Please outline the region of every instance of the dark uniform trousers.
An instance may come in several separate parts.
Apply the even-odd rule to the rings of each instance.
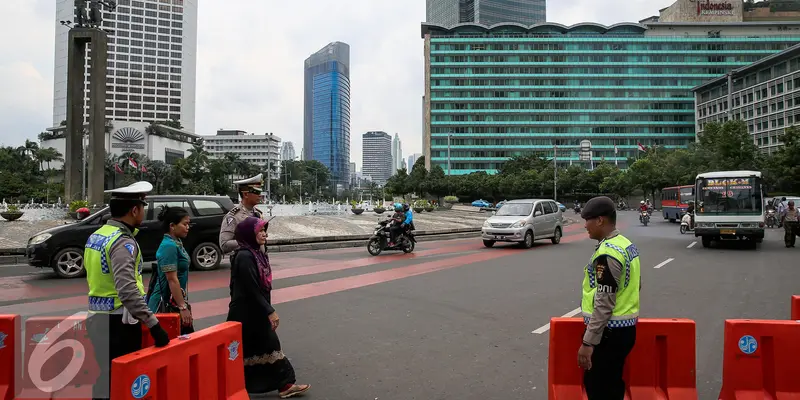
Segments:
[[[589,400],[623,400],[625,393],[625,383],[623,379],[623,372],[626,358],[634,346],[636,337],[636,326],[620,328],[606,328],[600,343],[594,347],[592,358],[592,368],[584,372],[584,385]]]
[[[100,374],[93,388],[93,399],[110,399],[110,383],[111,361],[115,358],[141,350],[142,334],[142,328],[141,324],[130,325],[122,323],[122,315],[116,314],[91,314],[87,320],[87,328],[95,353],[95,358],[98,364]]]
[[[786,247],[791,247],[795,246],[796,242],[796,236],[800,235],[800,222],[794,221],[785,221],[784,227],[785,231],[784,239]]]

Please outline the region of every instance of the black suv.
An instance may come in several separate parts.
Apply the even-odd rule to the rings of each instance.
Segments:
[[[164,235],[160,222],[156,219],[163,205],[184,207],[189,212],[191,220],[189,234],[183,241],[185,248],[190,255],[193,267],[200,270],[210,270],[218,268],[223,256],[218,245],[221,224],[225,215],[234,205],[229,197],[216,196],[155,195],[146,197],[148,204],[145,219],[140,227],[136,239],[140,246],[144,262],[155,261],[156,253]],[[89,236],[111,217],[107,207],[78,222],[52,228],[38,233],[29,239],[26,252],[28,263],[33,266],[43,268],[52,268],[59,277],[66,278],[78,277],[84,275],[83,258],[85,244]]]

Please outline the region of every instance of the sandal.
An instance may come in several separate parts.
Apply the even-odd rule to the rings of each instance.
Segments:
[[[297,385],[295,384],[285,391],[279,393],[280,398],[283,399],[290,398],[296,396],[301,395],[307,392],[311,387],[311,385]]]

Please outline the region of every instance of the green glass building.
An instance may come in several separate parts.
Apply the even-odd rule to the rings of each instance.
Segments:
[[[453,175],[483,171],[495,174],[510,157],[535,152],[548,159],[556,155],[559,165],[579,163],[588,167],[602,160],[613,162],[625,169],[629,157],[636,158],[639,147],[682,148],[695,140],[694,87],[800,42],[800,22],[677,23],[643,22],[606,26],[590,23],[568,26],[552,23],[529,26],[506,24],[490,27],[469,23],[448,28],[433,24],[422,23],[425,54],[425,95],[423,99],[423,147],[428,165],[437,164]]]

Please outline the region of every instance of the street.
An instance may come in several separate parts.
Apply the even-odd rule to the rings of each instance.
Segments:
[[[390,252],[371,258],[363,248],[272,254],[274,277],[273,301],[282,321],[278,332],[285,351],[296,368],[298,383],[311,383],[314,387],[307,398],[339,400],[346,399],[545,399],[547,395],[548,319],[577,313],[583,269],[595,248],[580,223],[568,226],[559,246],[543,240],[528,250],[500,244],[487,250],[479,238],[419,243],[413,254]],[[680,235],[678,224],[670,224],[654,213],[651,226],[641,226],[635,212],[622,212],[619,218],[619,229],[640,248],[642,271],[641,316],[645,318],[688,318],[697,321],[697,382],[700,398],[715,398],[721,386],[723,321],[730,318],[789,319],[791,294],[799,294],[797,250],[783,247],[783,229],[771,229],[757,251],[745,247],[742,242],[705,249],[692,234]],[[86,309],[86,280],[57,280],[53,274],[24,266],[0,267],[0,314],[65,315]],[[189,284],[189,296],[198,330],[226,320],[229,270],[226,266],[215,272],[191,272]]]

